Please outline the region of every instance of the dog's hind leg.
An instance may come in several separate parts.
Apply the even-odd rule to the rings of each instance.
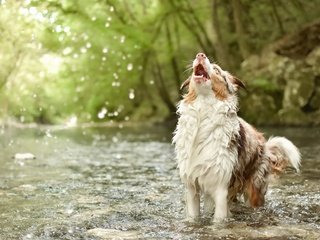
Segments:
[[[215,204],[215,209],[214,220],[215,222],[219,222],[227,218],[228,214],[228,202],[227,198],[228,192],[228,187],[226,186],[220,186],[215,190],[214,194]]]
[[[190,220],[194,220],[198,218],[200,214],[200,194],[198,190],[197,190],[195,186],[190,186],[189,184],[186,189],[186,206],[187,218]]]

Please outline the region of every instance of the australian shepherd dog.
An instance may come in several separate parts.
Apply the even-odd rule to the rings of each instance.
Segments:
[[[177,113],[179,117],[173,139],[180,177],[186,188],[186,208],[187,218],[191,220],[200,217],[200,196],[203,195],[205,215],[211,216],[214,212],[214,221],[220,221],[230,216],[229,205],[242,195],[246,203],[255,208],[264,205],[269,178],[272,174],[282,172],[286,166],[290,165],[298,171],[300,164],[300,153],[293,143],[284,137],[272,137],[266,140],[262,134],[241,118],[237,116],[238,104],[236,92],[240,88],[244,88],[244,84],[240,80],[221,68],[216,64],[210,62],[204,53],[198,53],[193,62],[193,70],[192,74],[182,87],[188,87],[188,91],[178,105]]]

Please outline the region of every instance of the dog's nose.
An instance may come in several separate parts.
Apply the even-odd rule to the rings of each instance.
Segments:
[[[205,57],[207,56],[203,53],[198,53],[196,56],[197,59],[200,60],[207,58]]]

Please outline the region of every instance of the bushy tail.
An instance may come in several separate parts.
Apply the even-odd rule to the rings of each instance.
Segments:
[[[281,173],[289,164],[299,172],[300,162],[301,156],[300,158],[300,153],[296,146],[290,141],[287,139],[283,137],[271,137],[266,143],[266,148],[267,154],[270,160],[273,173]]]

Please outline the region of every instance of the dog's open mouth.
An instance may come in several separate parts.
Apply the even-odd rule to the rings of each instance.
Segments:
[[[202,64],[198,64],[194,69],[194,79],[198,82],[205,81],[209,79],[209,75],[208,74],[204,68]]]

